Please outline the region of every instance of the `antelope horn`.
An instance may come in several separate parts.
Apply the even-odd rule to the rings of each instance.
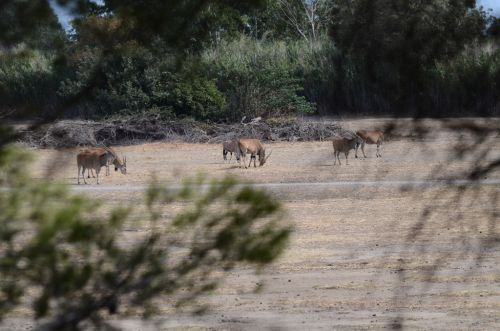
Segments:
[[[271,150],[267,157],[266,156],[265,161],[267,161],[267,159],[271,156],[272,152],[272,150]]]

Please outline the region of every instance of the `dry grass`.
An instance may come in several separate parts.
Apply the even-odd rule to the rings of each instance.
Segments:
[[[254,275],[244,268],[237,269],[214,295],[201,300],[212,304],[212,310],[202,318],[170,313],[168,307],[163,315],[164,329],[229,329],[233,330],[280,329],[371,329],[396,328],[403,324],[404,329],[492,330],[500,328],[500,301],[498,297],[500,248],[498,242],[500,231],[495,215],[500,214],[500,207],[490,199],[499,194],[499,184],[484,185],[463,192],[458,201],[456,186],[417,186],[402,188],[398,185],[378,183],[323,186],[311,183],[419,180],[460,177],[463,171],[482,161],[468,158],[451,162],[451,142],[457,138],[451,133],[434,135],[425,141],[399,138],[386,143],[381,160],[376,158],[374,146],[368,146],[368,159],[350,159],[351,166],[333,167],[332,147],[329,142],[279,143],[266,145],[274,151],[268,163],[262,168],[247,170],[223,163],[221,146],[211,144],[157,143],[116,148],[127,155],[129,175],[114,173],[102,180],[104,187],[126,188],[119,192],[98,191],[95,185],[88,185],[90,195],[105,202],[107,209],[120,204],[136,204],[142,198],[139,191],[126,189],[147,184],[152,174],[165,183],[179,183],[181,177],[201,173],[218,178],[229,173],[257,183],[307,183],[299,186],[274,186],[269,189],[284,202],[295,228],[290,247],[278,262],[261,275]],[[33,168],[35,178],[48,176],[73,185],[76,181],[75,150],[36,150],[37,161]],[[139,211],[127,226],[129,240],[146,230]],[[351,129],[375,127],[385,123],[378,121],[351,121],[344,123]],[[485,141],[496,153],[500,153],[500,137],[492,137]],[[131,329],[136,325],[134,321],[120,321],[121,326]],[[264,282],[263,290],[254,294],[255,284]],[[489,174],[488,179],[500,179],[500,172]],[[434,172],[435,167],[444,166],[446,171]],[[432,211],[423,218],[423,211],[428,208]],[[184,206],[172,205],[174,212]],[[63,166],[52,172],[54,164]]]

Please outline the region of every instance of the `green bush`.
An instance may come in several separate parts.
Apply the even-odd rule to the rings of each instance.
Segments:
[[[440,109],[441,113],[446,114],[486,116],[498,115],[500,112],[500,103],[498,91],[500,90],[500,49],[494,44],[489,43],[481,45],[476,45],[468,47],[458,56],[454,59],[450,61],[442,62],[437,63],[435,67],[430,73],[429,89],[427,95],[429,96],[430,108],[435,109]]]
[[[287,44],[283,42],[269,43],[259,41],[246,37],[242,37],[238,40],[224,43],[213,49],[204,52],[202,60],[207,72],[207,76],[216,78],[218,89],[226,96],[227,104],[224,116],[227,120],[233,121],[240,120],[243,116],[258,117],[256,116],[269,117],[294,114],[309,114],[315,111],[314,105],[305,98],[304,94],[303,81],[297,61],[289,52]]]
[[[54,105],[57,101],[57,96],[56,92],[59,82],[59,75],[57,69],[54,65],[55,57],[47,53],[36,51],[21,50],[17,51],[15,50],[10,54],[2,54],[0,51],[0,98],[2,99],[0,105],[0,111],[12,109],[16,111],[15,115],[19,117],[28,116],[35,117],[42,116],[43,106],[47,108]]]
[[[124,47],[119,53],[99,61],[100,53],[88,47],[74,52],[69,71],[72,75],[62,83],[58,93],[64,98],[70,98],[82,90],[93,75],[98,77],[91,90],[90,98],[85,98],[76,108],[75,114],[85,117],[103,117],[113,115],[125,115],[146,114],[151,110],[166,117],[192,117],[199,120],[226,121],[239,121],[242,116],[256,117],[261,116],[268,117],[293,114],[306,114],[314,112],[314,105],[304,97],[303,80],[297,59],[290,56],[286,43],[267,44],[243,37],[240,41],[225,43],[205,53],[201,58],[195,55],[188,57],[180,64],[171,56],[133,45]]]
[[[477,41],[457,54],[428,64],[419,71],[418,86],[413,83],[413,78],[408,79],[393,65],[382,62],[370,66],[367,59],[354,56],[338,49],[334,42],[325,36],[314,42],[299,40],[275,40],[263,41],[244,36],[234,41],[224,41],[200,54],[187,55],[181,62],[162,45],[146,48],[133,43],[117,46],[113,52],[105,54],[95,48],[74,43],[66,53],[67,62],[61,61],[49,52],[27,50],[22,48],[0,53],[0,115],[12,109],[17,111],[15,116],[20,117],[23,110],[28,117],[42,117],[47,115],[62,102],[76,100],[65,108],[65,116],[89,118],[155,114],[167,119],[188,117],[200,120],[235,122],[244,117],[275,117],[316,113],[320,115],[413,115],[418,107],[420,115],[440,117],[459,115],[491,116],[500,113],[498,41],[492,40],[488,43]]]
[[[217,120],[225,106],[225,100],[224,95],[218,90],[214,81],[202,77],[184,78],[173,76],[169,86],[167,87],[170,91],[167,96],[166,103],[171,99],[172,107],[177,115],[189,116],[197,119],[204,120],[208,119]],[[158,90],[157,94],[163,94],[165,90]]]
[[[174,63],[168,54],[160,56],[144,48],[132,47],[106,58],[100,64],[98,52],[90,49],[83,50],[72,64],[72,76],[62,83],[59,92],[63,98],[69,98],[80,92],[85,86],[93,74],[97,73],[98,80],[91,89],[90,98],[86,98],[77,106],[77,114],[86,117],[104,117],[114,115],[133,115],[153,110],[166,118],[191,116],[201,120],[213,118],[224,108],[225,101],[223,95],[217,90],[214,81],[199,75],[193,75]]]

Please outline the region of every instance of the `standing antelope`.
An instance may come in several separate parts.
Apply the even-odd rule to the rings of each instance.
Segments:
[[[368,144],[376,144],[377,148],[376,157],[382,157],[380,149],[381,146],[384,138],[383,132],[381,131],[375,131],[359,130],[355,133],[362,139],[361,148],[364,158],[368,157],[365,154],[364,149],[365,143]],[[358,147],[356,147],[355,158],[359,157],[357,155]]]
[[[256,156],[259,155],[259,165],[262,166],[265,164],[271,153],[266,157],[265,154],[265,149],[261,143],[258,139],[238,139],[238,146],[237,157],[239,156],[242,160],[244,166],[247,168],[246,163],[246,155],[251,153],[250,163],[249,161],[248,167],[250,167],[253,158],[254,163],[254,167],[256,167]]]
[[[348,155],[350,150],[353,149],[357,149],[358,145],[362,143],[362,139],[356,135],[357,136],[355,136],[351,138],[341,137],[335,138],[332,140],[334,152],[334,164],[335,166],[338,158],[339,165],[341,165],[340,157],[339,156],[342,151],[345,155],[346,161],[346,165],[348,165]]]
[[[112,149],[107,147],[103,148],[99,147],[92,147],[84,150],[82,151],[85,152],[95,152],[101,155],[107,154],[107,161],[105,165],[106,169],[105,175],[109,177],[109,165],[112,164],[116,156],[116,153]],[[91,173],[94,179],[95,177],[92,168],[88,168],[87,171],[88,178],[90,178]]]
[[[101,151],[95,150],[87,150],[80,152],[77,156],[78,180],[78,184],[80,184],[80,172],[82,176],[85,184],[87,184],[84,176],[85,169],[92,169],[95,171],[97,179],[97,184],[99,184],[99,175],[101,167],[106,166],[111,163],[113,163],[115,167],[115,171],[120,170],[122,174],[126,174],[126,159],[124,156],[123,163],[119,158],[114,151],[108,148],[106,153],[101,153]]]
[[[228,153],[232,154],[230,156],[229,163],[231,160],[234,152],[236,154],[236,158],[239,163],[240,159],[239,153],[237,153],[238,146],[238,142],[237,140],[233,140],[231,141],[227,141],[223,142],[223,157],[225,162],[227,159],[227,155]]]

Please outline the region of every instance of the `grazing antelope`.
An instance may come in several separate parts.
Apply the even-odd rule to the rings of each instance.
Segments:
[[[84,173],[85,173],[85,169],[92,169],[96,172],[97,184],[99,184],[99,175],[101,167],[106,166],[112,162],[115,167],[115,171],[120,170],[122,174],[126,174],[126,158],[124,157],[122,162],[115,152],[110,149],[106,148],[107,152],[103,154],[99,151],[93,150],[87,150],[80,152],[77,156],[78,180],[78,184],[80,184],[80,172],[82,176],[85,184],[86,184]]]
[[[383,141],[384,135],[382,131],[375,131],[359,130],[355,133],[362,139],[361,148],[364,158],[368,157],[365,155],[364,148],[365,144],[376,144],[377,148],[376,157],[382,157],[380,149],[381,146]],[[358,147],[356,147],[355,158],[359,157],[357,155]]]
[[[240,159],[239,153],[237,153],[238,146],[238,142],[237,140],[233,140],[231,141],[227,141],[223,142],[223,157],[225,162],[227,159],[227,155],[228,153],[232,154],[230,156],[229,163],[231,160],[234,152],[236,155],[236,159],[239,163]]]
[[[246,155],[251,153],[250,161],[248,165],[249,168],[253,159],[254,163],[254,167],[256,167],[256,156],[259,155],[259,165],[262,166],[265,164],[271,153],[266,157],[265,154],[265,149],[262,145],[258,139],[239,139],[238,144],[237,157],[240,157],[242,161],[245,168],[247,168],[246,163]]]
[[[113,156],[113,160],[111,162],[114,166],[114,170],[116,171],[121,170],[119,171],[123,174],[126,174],[127,171],[126,166],[126,157],[122,155],[123,156],[123,160],[121,160],[117,154],[113,149],[105,147],[106,150]]]
[[[350,150],[353,149],[357,149],[358,145],[362,143],[362,139],[356,135],[357,136],[351,137],[353,138],[339,137],[335,138],[332,140],[334,152],[334,164],[335,166],[338,158],[339,165],[341,165],[340,157],[339,156],[342,151],[345,155],[346,161],[346,165],[348,165],[348,155]]]
[[[108,162],[104,165],[106,168],[105,176],[109,176],[109,165],[113,162],[116,155],[116,153],[111,148],[91,147],[93,148],[88,148],[82,151],[85,152],[95,152],[101,155],[104,154],[108,154],[107,161]],[[92,168],[88,168],[87,171],[87,178],[90,178],[91,173],[94,179],[95,177]]]

